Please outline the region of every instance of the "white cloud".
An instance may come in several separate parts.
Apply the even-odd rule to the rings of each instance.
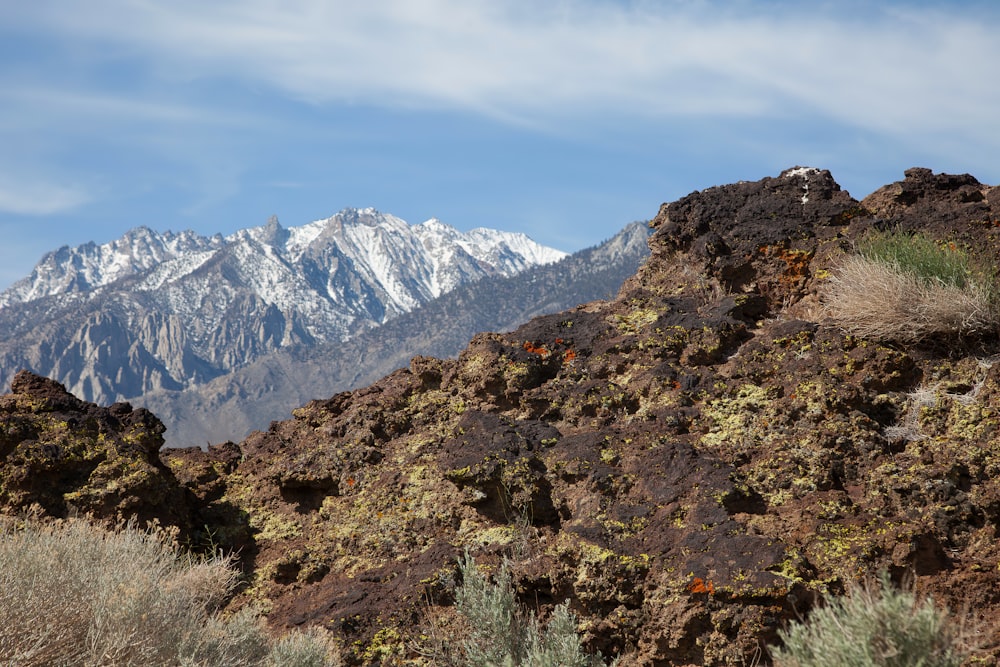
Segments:
[[[349,0],[234,0],[206,3],[196,0],[106,0],[84,6],[67,0],[43,1],[20,8],[15,19],[72,38],[109,42],[149,62],[160,77],[178,79],[220,75],[260,83],[316,103],[355,101],[375,104],[469,109],[505,118],[545,122],[586,114],[657,117],[698,116],[780,116],[804,109],[836,121],[882,132],[971,130],[972,125],[991,124],[1000,100],[997,87],[985,85],[1000,57],[997,13],[926,10],[869,10],[864,17],[850,17],[860,6],[845,2],[846,11],[804,3],[643,2],[631,4],[574,0],[540,3],[517,0],[386,0],[360,3]]]
[[[79,128],[114,124],[120,130],[123,122],[143,123],[146,128],[149,124],[170,125],[238,126],[250,127],[260,122],[248,112],[240,113],[229,110],[214,109],[194,103],[157,99],[155,94],[144,97],[120,91],[110,91],[93,88],[86,90],[34,83],[0,88],[0,103],[6,108],[0,116],[0,129],[19,131],[35,126],[43,126],[54,121],[70,119],[68,126]]]
[[[276,143],[300,128],[285,115],[288,97],[323,108],[344,104],[467,111],[592,141],[661,134],[680,137],[689,155],[700,144],[718,143],[720,129],[745,144],[723,148],[734,154],[751,145],[755,156],[790,155],[789,163],[801,162],[802,151],[828,151],[832,162],[855,159],[842,138],[874,139],[884,154],[888,145],[933,164],[990,172],[1000,143],[1000,127],[995,122],[1000,89],[989,84],[1000,55],[1000,7],[981,3],[974,14],[959,4],[947,12],[897,3],[825,3],[688,0],[372,0],[364,3],[351,0],[95,0],[85,6],[73,0],[35,0],[10,7],[0,31],[34,41],[39,57],[0,64],[0,140],[8,151],[5,164],[25,163],[46,182],[96,182],[121,196],[113,169],[123,164],[141,176],[154,156],[149,182],[169,176],[172,188],[199,197],[183,210],[196,212],[238,192],[260,151],[252,142],[266,134]],[[7,182],[0,184],[0,211],[60,212],[88,201],[81,187],[51,185],[41,198]],[[781,134],[790,126],[816,128],[817,140]],[[274,108],[252,104],[260,92],[276,97]],[[352,126],[342,129],[354,141],[363,129]],[[83,145],[94,157],[70,152]],[[80,163],[87,169],[64,179]]]
[[[91,196],[82,188],[74,185],[64,185],[41,181],[30,181],[6,174],[0,176],[0,212],[9,214],[39,216],[65,212],[78,208],[91,200]]]

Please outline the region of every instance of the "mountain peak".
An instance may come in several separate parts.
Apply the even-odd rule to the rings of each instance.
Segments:
[[[288,230],[281,225],[277,217],[272,215],[264,225],[240,230],[230,235],[227,239],[232,243],[238,243],[251,241],[268,246],[281,246],[287,243],[290,233]]]
[[[400,226],[409,227],[408,223],[397,217],[391,214],[381,212],[373,207],[366,207],[364,208],[344,208],[332,217],[331,220],[336,220],[342,224],[353,225],[363,225],[372,227],[381,225]]]
[[[432,217],[414,226],[418,228],[439,233],[457,233],[457,230],[452,226],[445,223],[436,217]]]
[[[183,386],[232,371],[273,350],[303,342],[338,342],[383,323],[461,285],[489,276],[508,276],[565,255],[522,236],[488,229],[463,234],[441,223],[412,226],[398,217],[370,208],[348,208],[325,220],[286,229],[274,215],[263,225],[209,238],[190,232],[160,234],[143,225],[127,231],[121,238],[102,244],[89,243],[48,253],[28,276],[0,295],[0,320],[10,323],[0,329],[0,383],[24,365],[44,374],[52,373],[87,400],[106,401],[132,397],[157,388]],[[105,378],[118,376],[122,379],[109,384]],[[68,318],[72,325],[60,325],[60,318]]]

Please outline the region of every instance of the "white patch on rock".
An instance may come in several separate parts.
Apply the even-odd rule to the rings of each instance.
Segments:
[[[801,176],[805,181],[803,187],[804,193],[801,200],[803,205],[807,204],[809,200],[808,196],[809,188],[809,176],[813,174],[820,173],[820,169],[809,167],[798,167],[789,170],[783,173],[783,176],[788,177],[794,177]]]

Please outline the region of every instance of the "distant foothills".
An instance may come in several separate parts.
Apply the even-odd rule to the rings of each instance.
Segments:
[[[265,225],[207,238],[189,231],[158,233],[142,226],[109,243],[64,247],[46,254],[30,274],[0,294],[0,389],[5,391],[16,372],[24,368],[58,381],[82,399],[103,404],[125,401],[149,408],[165,422],[169,446],[199,446],[239,438],[284,417],[305,401],[363,385],[407,363],[415,355],[453,356],[479,331],[508,331],[534,316],[563,310],[591,300],[611,298],[648,255],[648,224],[636,221],[600,245],[571,255],[540,245],[524,235],[481,228],[463,233],[435,219],[414,225],[371,209],[345,209],[331,218],[285,229],[274,217]]]

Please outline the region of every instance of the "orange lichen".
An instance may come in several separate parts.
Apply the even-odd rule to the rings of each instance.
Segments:
[[[543,358],[548,357],[551,353],[547,348],[542,345],[536,346],[533,342],[526,341],[522,346],[524,350],[530,353],[537,354]]]
[[[780,243],[775,245],[762,245],[758,247],[758,252],[767,257],[776,257],[785,262],[786,267],[778,279],[781,285],[787,289],[801,287],[809,276],[809,268],[814,252],[809,251],[789,249]]]
[[[699,577],[695,577],[692,582],[688,587],[688,591],[692,593],[703,593],[714,594],[715,590],[712,580],[704,580]]]

